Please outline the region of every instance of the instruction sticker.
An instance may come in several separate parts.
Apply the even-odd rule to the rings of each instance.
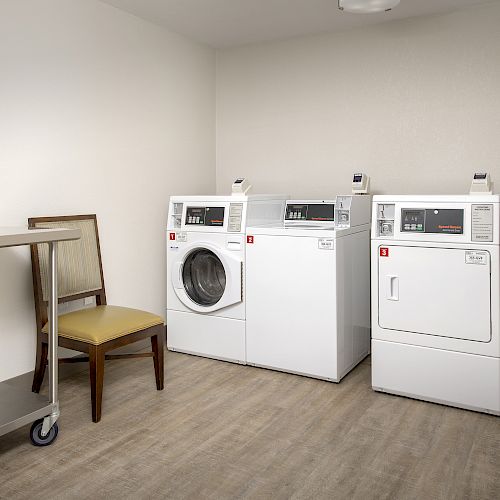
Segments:
[[[177,241],[180,242],[187,242],[187,232],[178,232],[177,235]]]
[[[318,239],[318,248],[324,250],[334,250],[334,239],[323,238],[319,238],[321,239]]]
[[[487,265],[488,261],[488,253],[483,251],[466,251],[465,254],[465,260],[466,264],[485,265]]]
[[[472,241],[483,242],[493,242],[493,204],[472,204]]]

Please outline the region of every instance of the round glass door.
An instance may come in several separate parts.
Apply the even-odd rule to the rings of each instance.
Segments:
[[[223,264],[217,255],[209,249],[203,248],[199,248],[189,253],[184,262],[182,272],[182,277],[185,290],[192,301],[201,306],[213,306],[220,300],[224,293],[226,286],[226,275]]]

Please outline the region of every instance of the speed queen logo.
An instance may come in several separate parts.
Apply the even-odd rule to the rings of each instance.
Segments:
[[[380,247],[379,249],[379,253],[380,257],[389,257],[389,249],[386,247]]]
[[[248,235],[247,236],[247,244],[253,244],[254,242],[254,236]]]

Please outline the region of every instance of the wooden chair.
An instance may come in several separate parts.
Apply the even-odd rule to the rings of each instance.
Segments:
[[[28,222],[29,227],[44,228],[62,227],[81,228],[82,236],[81,240],[59,243],[58,248],[58,287],[59,303],[67,302],[95,296],[96,306],[60,315],[58,320],[59,346],[88,354],[88,357],[80,357],[60,359],[60,362],[89,361],[92,407],[92,418],[94,422],[100,422],[103,388],[104,360],[124,358],[153,357],[157,391],[164,388],[164,350],[165,328],[163,319],[157,315],[134,309],[108,305],[107,306],[96,216],[94,215],[71,216],[30,218]],[[32,391],[38,393],[43,381],[48,355],[47,322],[48,278],[48,250],[46,245],[31,245],[31,254],[37,329],[37,347],[36,364],[32,387]],[[147,338],[151,338],[152,352],[131,354],[113,355],[105,353],[118,348]]]

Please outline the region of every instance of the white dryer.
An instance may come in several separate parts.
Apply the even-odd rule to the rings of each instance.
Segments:
[[[372,230],[372,386],[376,390],[500,415],[500,298],[499,253],[500,197],[495,195],[423,196],[375,196],[373,200]]]
[[[245,233],[247,221],[257,224],[270,224],[280,219],[286,197],[274,195],[248,195],[240,194],[231,196],[175,196],[170,199],[167,233],[167,347],[172,350],[242,363],[246,361],[245,318]]]
[[[369,261],[371,196],[356,195],[352,196],[339,196],[334,200],[288,200],[283,222],[272,227],[249,227],[247,231],[247,364],[279,370],[337,382],[370,353],[370,278]]]

